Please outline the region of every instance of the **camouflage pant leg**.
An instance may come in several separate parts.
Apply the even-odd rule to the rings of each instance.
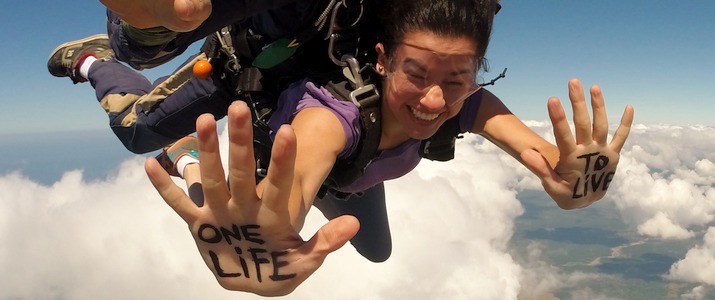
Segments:
[[[155,67],[169,61],[185,52],[189,46],[226,26],[244,21],[249,17],[270,10],[284,7],[288,4],[302,1],[307,3],[307,0],[212,0],[212,13],[199,27],[192,31],[177,33],[161,27],[142,29],[134,28],[122,21],[114,12],[107,10],[107,29],[110,40],[110,44],[116,55],[117,59],[126,63],[138,70]]]
[[[108,10],[107,29],[110,40],[110,44],[115,53],[115,57],[119,60],[126,63],[135,69],[139,70],[152,68],[165,63],[178,56],[186,50],[190,43],[183,47],[178,48],[172,45],[180,34],[161,27],[145,29],[139,29],[135,28],[121,20],[119,16]]]
[[[157,150],[195,131],[195,119],[203,113],[213,113],[217,119],[224,117],[231,99],[230,95],[214,85],[215,79],[200,80],[194,77],[191,68],[196,60],[206,58],[203,54],[191,58],[173,74],[159,79],[153,84],[140,74],[116,61],[103,61],[93,64],[88,77],[93,86],[100,104],[108,115],[111,128],[126,148],[135,153],[144,153]]]

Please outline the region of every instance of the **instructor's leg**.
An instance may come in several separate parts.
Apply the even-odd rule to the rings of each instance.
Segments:
[[[329,193],[321,199],[316,199],[314,205],[323,213],[326,218],[331,219],[341,215],[353,215],[360,221],[360,228],[355,237],[351,240],[351,243],[361,255],[373,262],[382,262],[386,260],[390,257],[392,249],[391,237],[385,202],[384,184],[380,183],[364,192],[361,196],[353,195],[348,199],[344,200],[336,198]]]
[[[223,117],[232,100],[229,93],[218,83],[219,79],[217,73],[207,80],[195,79],[191,70],[195,61],[206,57],[199,54],[191,58],[170,76],[160,78],[152,86],[145,77],[116,61],[105,61],[93,63],[89,71],[89,80],[94,87],[98,99],[110,118],[110,126],[127,149],[135,153],[144,153],[157,150],[195,131],[195,121],[202,113],[211,113],[218,119]]]
[[[292,9],[287,4],[304,5],[310,1],[282,0],[263,0],[259,1],[243,0],[212,0],[212,10],[210,16],[195,29],[188,32],[173,32],[163,27],[157,27],[145,29],[137,29],[120,19],[119,15],[107,9],[107,28],[111,45],[117,59],[124,62],[138,70],[154,67],[163,64],[180,55],[193,43],[200,40],[229,25],[244,21],[249,17],[275,9]]]

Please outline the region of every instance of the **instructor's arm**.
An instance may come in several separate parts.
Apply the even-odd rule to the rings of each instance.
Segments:
[[[181,32],[187,32],[193,30],[209,17],[212,8],[210,0],[100,0],[108,9],[113,11],[119,15],[122,20],[135,27],[141,29],[161,26],[174,31]]]

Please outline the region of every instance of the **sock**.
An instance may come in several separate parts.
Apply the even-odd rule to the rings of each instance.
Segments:
[[[182,155],[178,160],[176,164],[177,171],[182,178],[184,178],[184,170],[187,165],[195,163],[199,163],[199,160],[194,157],[190,155]]]
[[[90,66],[98,59],[94,56],[90,55],[90,56],[85,57],[83,61],[81,63],[79,69],[79,73],[83,78],[87,79]]]

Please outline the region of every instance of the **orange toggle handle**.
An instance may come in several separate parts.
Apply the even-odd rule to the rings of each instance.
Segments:
[[[194,64],[193,68],[193,72],[196,77],[200,79],[205,80],[209,78],[211,74],[212,70],[212,66],[208,60],[199,60]]]

